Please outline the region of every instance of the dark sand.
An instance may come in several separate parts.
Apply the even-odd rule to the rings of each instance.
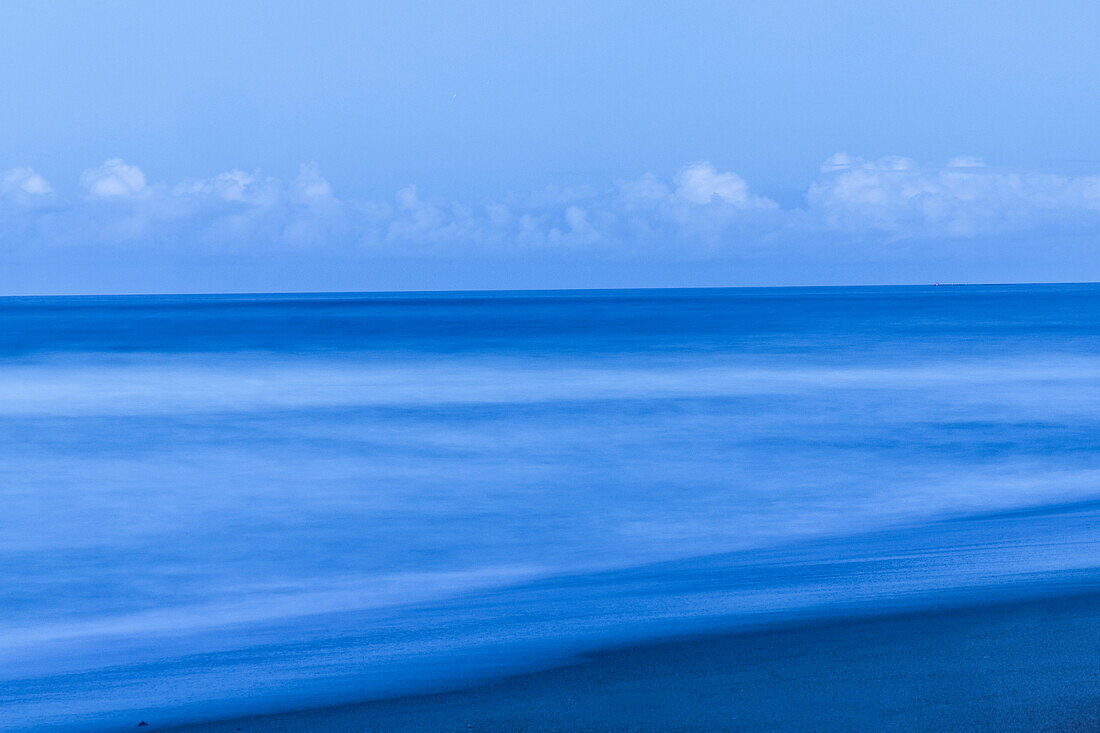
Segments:
[[[597,653],[572,666],[515,677],[469,689],[175,728],[186,732],[285,731],[740,730],[971,731],[1100,730],[1100,591],[1051,598],[832,621],[677,640]]]

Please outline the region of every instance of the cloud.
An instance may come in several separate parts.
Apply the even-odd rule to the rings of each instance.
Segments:
[[[113,158],[106,161],[97,168],[85,170],[81,177],[81,182],[90,196],[97,198],[109,198],[130,196],[141,191],[146,185],[146,179],[140,168],[128,164],[118,158]]]
[[[676,195],[683,200],[695,204],[709,204],[713,202],[720,202],[740,208],[776,208],[776,204],[768,199],[750,194],[748,184],[737,174],[731,172],[719,173],[710,163],[702,162],[686,166],[676,176]]]
[[[172,194],[179,197],[192,196],[207,196],[227,201],[248,202],[262,204],[265,199],[270,200],[271,189],[267,184],[274,183],[270,179],[265,181],[260,178],[258,174],[249,174],[234,168],[206,179],[192,179],[179,184],[173,190]]]
[[[670,189],[653,174],[646,174],[634,180],[620,181],[618,185],[622,198],[627,201],[660,201],[665,200],[669,197]]]
[[[1054,228],[1100,227],[1100,176],[1066,176],[998,171],[984,167],[979,159],[968,157],[953,158],[944,168],[925,167],[908,158],[890,157],[871,161],[839,153],[826,161],[817,180],[810,186],[806,199],[809,218],[818,228],[852,232],[880,232],[896,237],[968,237]]]
[[[952,158],[946,163],[949,168],[977,168],[984,167],[983,159],[972,156],[963,155]]]
[[[586,212],[583,208],[576,206],[570,206],[565,209],[564,217],[569,227],[572,232],[583,237],[597,236],[595,231],[592,226],[588,221]]]
[[[24,167],[11,169],[0,175],[0,194],[10,194],[36,196],[43,196],[51,193],[52,189],[47,180],[32,169]]]
[[[386,200],[343,199],[314,163],[306,163],[289,180],[236,169],[173,184],[148,181],[140,168],[115,158],[83,173],[80,192],[70,196],[57,193],[44,178],[29,167],[0,172],[0,245],[8,247],[75,246],[137,246],[184,251],[267,253],[282,248],[404,257],[461,256],[485,253],[505,257],[523,257],[533,252],[656,260],[661,259],[752,256],[775,249],[828,256],[855,240],[888,243],[904,239],[969,238],[1025,232],[1073,231],[1100,232],[1100,176],[1063,176],[999,170],[966,155],[929,167],[900,155],[870,160],[838,152],[825,161],[801,204],[785,207],[754,191],[743,177],[704,161],[688,164],[670,176],[647,174],[602,186],[550,187],[497,199],[453,201],[429,195],[411,183]]]
[[[503,254],[529,250],[595,248],[612,253],[625,246],[634,251],[651,248],[722,246],[723,238],[752,226],[756,212],[778,212],[777,204],[752,192],[743,177],[704,162],[687,165],[668,181],[649,174],[608,187],[547,188],[498,200],[455,202],[424,195],[414,183],[399,189],[390,201],[359,201],[340,198],[315,163],[302,164],[296,178],[285,180],[236,169],[171,185],[149,182],[140,168],[115,157],[81,175],[84,195],[62,200],[46,219],[27,214],[18,222],[8,222],[5,235],[43,244],[136,244],[234,250],[310,245],[414,255],[486,250]],[[49,186],[28,168],[6,173],[4,187],[48,192]]]

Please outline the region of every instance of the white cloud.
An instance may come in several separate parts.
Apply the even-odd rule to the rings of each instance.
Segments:
[[[284,246],[427,255],[485,251],[516,256],[523,251],[585,248],[611,255],[642,257],[702,257],[763,252],[773,245],[827,248],[851,239],[850,234],[885,242],[904,238],[965,237],[1077,227],[1100,233],[1100,176],[1067,176],[1007,172],[983,166],[977,159],[961,157],[932,168],[898,155],[870,161],[840,152],[826,160],[801,205],[785,208],[754,192],[742,177],[704,162],[689,164],[669,178],[648,174],[607,187],[546,188],[500,200],[454,202],[427,195],[412,184],[401,189],[388,201],[358,201],[341,198],[314,163],[306,164],[288,181],[235,169],[173,185],[146,181],[141,169],[114,158],[80,177],[87,196],[67,197],[54,193],[46,180],[27,167],[0,173],[0,203],[9,201],[0,229],[4,243],[135,244],[257,251]]]
[[[821,172],[827,172],[846,169],[851,167],[856,163],[856,159],[843,152],[838,152],[833,155],[824,162],[821,167]]]
[[[404,253],[491,249],[504,254],[518,249],[590,246],[612,251],[617,247],[721,246],[725,233],[753,220],[754,212],[777,209],[775,203],[752,193],[743,178],[732,172],[720,172],[707,162],[686,166],[669,182],[651,174],[610,188],[583,186],[572,188],[548,187],[502,201],[454,202],[423,196],[414,184],[398,190],[391,201],[353,201],[340,198],[315,164],[303,164],[296,177],[287,181],[236,169],[171,185],[148,182],[141,169],[115,157],[81,175],[86,197],[58,200],[45,227],[28,218],[10,225],[8,231],[53,242],[111,243],[142,242],[225,248],[258,247],[309,243],[337,247],[395,248]],[[48,185],[22,170],[3,179],[36,190],[48,190]],[[98,204],[110,199],[111,207]]]
[[[947,162],[947,166],[951,168],[977,168],[984,167],[984,162],[981,158],[965,155],[953,157]]]
[[[417,191],[417,187],[413,184],[409,184],[396,193],[395,198],[400,208],[405,210],[412,211],[416,210],[421,206]]]
[[[601,236],[588,220],[588,214],[585,209],[575,205],[567,207],[564,213],[564,217],[570,231],[570,233],[585,241],[597,241]]]
[[[751,194],[748,185],[740,176],[731,172],[719,173],[710,163],[702,162],[689,165],[683,168],[676,177],[676,195],[685,201],[696,204],[708,204],[714,202],[720,202],[740,208],[775,208],[776,204],[768,199]]]
[[[646,174],[639,178],[629,181],[620,181],[618,185],[621,195],[627,202],[642,201],[659,201],[667,199],[670,194],[669,188],[652,174]]]
[[[375,207],[376,215],[389,220],[386,229],[386,239],[392,241],[426,242],[434,240],[454,224],[444,209],[428,202],[421,201],[416,186],[411,184],[398,191],[395,195],[396,208]]]
[[[1093,226],[1100,224],[1100,176],[1064,176],[993,171],[972,158],[956,158],[943,168],[922,167],[908,158],[890,157],[872,161],[839,154],[826,161],[817,180],[810,186],[807,196],[809,211],[826,228],[848,231],[878,231],[901,237],[972,236],[1027,230],[1038,227]]]
[[[585,210],[576,206],[569,206],[565,212],[565,218],[571,229],[575,231],[586,231],[592,229],[587,220]]]
[[[118,158],[113,158],[106,161],[99,167],[84,171],[81,181],[90,196],[97,198],[109,198],[130,196],[143,190],[146,185],[146,179],[140,168],[128,164]]]
[[[330,198],[333,192],[330,183],[322,177],[316,163],[309,163],[300,165],[300,171],[295,183],[295,191],[297,198],[301,201],[315,201]]]
[[[198,179],[186,181],[176,186],[173,190],[175,196],[204,195],[216,197],[228,201],[254,201],[258,190],[263,183],[256,174],[250,174],[234,169],[206,179]]]
[[[15,193],[33,196],[42,196],[51,193],[52,189],[46,179],[31,168],[24,167],[11,169],[0,175],[0,193]]]

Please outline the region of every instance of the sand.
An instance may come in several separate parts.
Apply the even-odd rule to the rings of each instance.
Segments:
[[[706,730],[843,730],[866,731],[917,730],[1100,730],[1100,589],[1068,592],[1059,596],[787,625],[750,631],[690,637],[595,653],[570,666],[514,677],[468,689],[173,728],[178,733],[208,733],[264,731],[319,731]]]

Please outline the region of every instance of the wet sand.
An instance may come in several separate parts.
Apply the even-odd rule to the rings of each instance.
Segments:
[[[272,731],[320,731],[703,730],[998,730],[1100,730],[1100,589],[1086,582],[1086,590],[1069,591],[1059,596],[787,625],[751,631],[690,637],[594,653],[571,665],[461,690],[172,728],[178,733],[206,733]]]

